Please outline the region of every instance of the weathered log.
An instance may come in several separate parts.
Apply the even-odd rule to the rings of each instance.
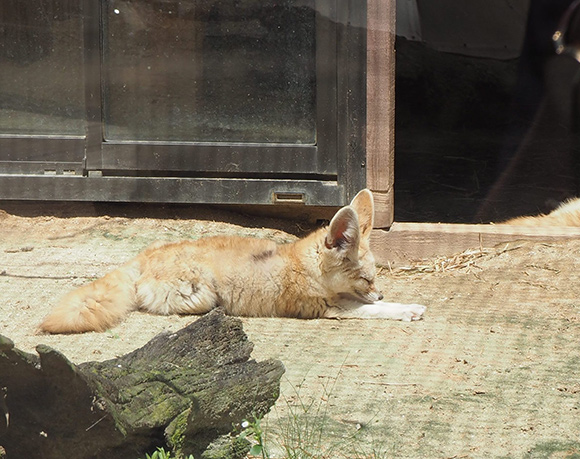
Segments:
[[[0,445],[5,449],[7,459],[30,457],[45,459],[68,457],[83,458],[136,459],[160,445],[165,445],[177,452],[201,458],[208,445],[222,435],[229,433],[242,419],[265,414],[278,398],[283,365],[275,360],[259,362],[249,359],[253,346],[243,331],[240,320],[215,311],[203,317],[176,333],[159,335],[141,348],[121,357],[103,362],[90,362],[74,365],[58,352],[44,345],[37,346],[38,356],[17,350],[10,340],[0,336]]]

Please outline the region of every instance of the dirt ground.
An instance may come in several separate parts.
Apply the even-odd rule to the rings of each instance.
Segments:
[[[530,243],[519,241],[489,251],[466,254],[447,260],[427,260],[411,266],[380,270],[379,281],[387,300],[427,304],[426,317],[420,322],[263,319],[243,319],[244,327],[255,347],[253,356],[259,361],[273,356],[286,365],[281,398],[262,424],[267,433],[280,434],[272,445],[291,442],[329,457],[580,457],[580,285],[577,280],[580,262],[580,240],[557,243]],[[0,203],[0,333],[12,339],[20,349],[32,352],[40,342],[58,349],[75,362],[109,359],[135,349],[162,331],[174,331],[193,321],[193,317],[162,317],[136,313],[109,332],[69,336],[38,335],[35,329],[59,295],[109,271],[156,239],[173,240],[222,233],[253,235],[287,241],[308,229],[306,225],[289,221],[244,216],[219,209],[154,206]],[[319,428],[323,429],[322,440],[316,435]]]

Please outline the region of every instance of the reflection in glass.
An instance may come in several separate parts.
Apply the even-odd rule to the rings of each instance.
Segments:
[[[241,0],[233,2],[217,0],[148,1],[142,0],[112,0],[104,4],[104,127],[106,140],[269,142],[274,143],[315,144],[315,15],[313,7],[303,0]]]
[[[25,135],[84,135],[84,123],[83,46],[82,25],[78,1],[60,0],[36,0],[32,1],[10,0],[0,0],[0,134]]]

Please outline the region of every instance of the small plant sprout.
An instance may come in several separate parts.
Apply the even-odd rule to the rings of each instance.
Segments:
[[[263,459],[268,459],[269,457],[265,444],[264,433],[261,426],[261,419],[254,414],[252,420],[243,420],[240,426],[244,429],[240,436],[249,440],[253,443],[249,453],[250,456],[255,456],[260,457]]]
[[[171,456],[171,453],[166,451],[163,447],[159,447],[150,455],[151,454],[146,454],[145,459],[175,459],[175,458]],[[193,455],[191,455],[186,458],[187,457],[183,457],[183,459],[194,459]]]

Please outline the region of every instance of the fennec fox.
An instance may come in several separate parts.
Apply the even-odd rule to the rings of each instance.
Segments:
[[[382,295],[375,286],[375,262],[369,247],[369,239],[373,223],[373,196],[368,189],[357,194],[350,205],[339,210],[329,225],[293,243],[279,245],[267,240],[229,236],[209,237],[197,240],[152,245],[133,259],[107,275],[66,295],[40,326],[41,330],[52,333],[77,333],[91,331],[103,331],[115,325],[130,311],[140,310],[158,314],[202,314],[221,306],[230,315],[260,317],[321,318],[384,318],[408,321],[420,319],[425,310],[424,306],[381,302]]]

